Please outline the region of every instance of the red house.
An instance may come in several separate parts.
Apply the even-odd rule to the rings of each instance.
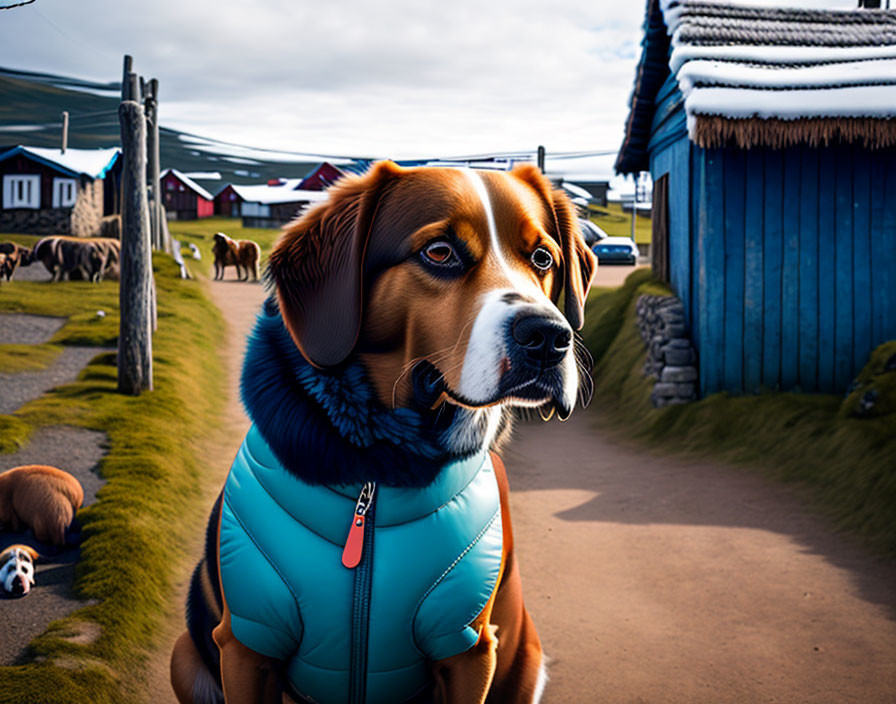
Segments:
[[[209,217],[214,214],[214,198],[211,193],[204,189],[183,173],[175,169],[167,169],[160,175],[161,187],[168,219],[185,220]]]
[[[236,192],[232,184],[229,184],[214,197],[214,214],[228,217],[240,217],[241,213],[241,205],[243,201],[242,197]]]
[[[345,172],[328,162],[323,162],[302,180],[296,188],[296,190],[310,190],[319,191],[324,190],[346,174]]]

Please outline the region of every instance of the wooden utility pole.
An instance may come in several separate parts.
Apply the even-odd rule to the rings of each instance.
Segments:
[[[538,146],[537,151],[537,165],[539,169],[543,173],[545,173],[545,165],[546,151],[544,146]]]
[[[153,282],[146,181],[146,123],[144,108],[139,99],[139,85],[136,75],[128,70],[132,58],[125,56],[125,78],[122,85],[123,100],[119,108],[122,146],[122,210],[120,282],[120,324],[118,354],[118,387],[120,392],[135,395],[153,388],[152,352],[152,308],[151,301]]]
[[[68,111],[62,111],[62,132],[61,149],[61,153],[64,154],[66,150],[68,141],[69,115]]]
[[[158,125],[157,112],[158,107],[156,93],[158,86],[158,81],[154,79],[145,85],[146,89],[144,103],[147,125],[147,174],[151,229],[152,233],[151,240],[154,249],[163,249],[159,216],[159,178],[160,174],[159,165]]]
[[[125,55],[123,63],[122,90],[121,100],[123,101],[132,99],[129,91],[130,83],[130,74],[132,73],[133,65],[133,58],[129,55]]]

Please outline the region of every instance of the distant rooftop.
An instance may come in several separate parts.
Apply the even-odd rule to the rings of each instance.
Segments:
[[[758,146],[782,147],[799,143],[815,145],[838,141],[859,141],[870,147],[896,146],[896,31],[896,11],[868,10],[821,10],[753,7],[694,0],[649,0],[647,10],[642,56],[638,66],[625,139],[615,167],[624,174],[645,169],[657,94],[670,75],[674,75],[683,100],[689,137],[699,146],[711,147],[734,143],[741,147]]]
[[[297,186],[303,180],[299,179],[285,179],[281,185],[271,186],[266,184],[254,185],[241,185],[231,184],[232,188],[243,201],[272,205],[284,203],[315,202],[326,200],[327,196],[326,191],[312,190],[297,190]]]
[[[119,148],[93,149],[66,149],[64,153],[59,149],[18,145],[0,154],[0,161],[22,154],[42,163],[49,165],[71,176],[87,175],[92,178],[102,178],[114,164],[120,152]]]
[[[160,178],[163,178],[170,173],[177,177],[178,179],[201,197],[207,200],[213,200],[214,196],[207,190],[198,184],[184,173],[176,169],[170,168],[165,170],[161,173]]]

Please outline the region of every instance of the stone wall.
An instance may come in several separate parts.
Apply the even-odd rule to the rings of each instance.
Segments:
[[[44,235],[60,234],[65,235],[71,234],[71,218],[72,208],[57,208],[31,209],[17,208],[0,210],[0,231],[5,232]]]
[[[641,295],[636,306],[638,328],[647,350],[643,374],[657,379],[650,399],[655,407],[686,403],[697,399],[698,378],[697,357],[688,334],[683,306],[680,300],[674,296]]]
[[[95,179],[80,178],[78,186],[78,197],[71,211],[71,235],[86,237],[96,236],[100,234],[104,208],[103,180]]]

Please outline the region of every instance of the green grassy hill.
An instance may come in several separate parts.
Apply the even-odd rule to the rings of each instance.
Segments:
[[[58,147],[61,139],[61,112],[68,111],[70,115],[69,146],[73,148],[94,148],[116,146],[120,143],[120,131],[117,112],[120,88],[118,82],[102,83],[22,71],[0,67],[0,149],[20,144],[43,147]],[[239,162],[228,160],[229,155],[224,147],[216,150],[207,144],[198,149],[200,140],[163,125],[160,129],[161,168],[173,167],[186,172],[221,172],[222,180],[202,183],[214,193],[217,185],[259,183],[275,177],[299,178],[305,176],[319,162],[297,160],[293,162],[267,160],[260,153],[250,158],[239,157]],[[162,124],[165,117],[164,90],[162,85],[160,108]]]

